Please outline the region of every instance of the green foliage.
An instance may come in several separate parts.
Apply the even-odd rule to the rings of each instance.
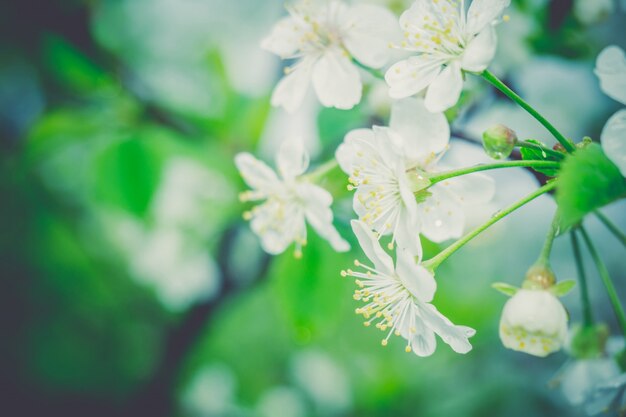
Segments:
[[[535,160],[556,161],[560,161],[560,159],[548,154],[542,150],[522,147],[520,150],[523,160]],[[555,168],[532,168],[537,171],[551,177],[556,176],[559,170]],[[537,140],[530,139],[525,141],[539,146],[546,147],[546,145],[541,142]]]
[[[582,220],[585,215],[618,199],[623,198],[626,194],[626,182],[619,170],[606,156],[599,145],[594,143],[568,156],[562,166],[556,198],[561,215],[561,226],[569,227]]]

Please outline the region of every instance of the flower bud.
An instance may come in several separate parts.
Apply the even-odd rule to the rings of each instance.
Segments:
[[[499,124],[491,127],[483,132],[483,146],[487,154],[492,158],[497,160],[507,158],[513,150],[517,141],[517,135],[513,130],[503,125]]]
[[[564,307],[555,295],[545,289],[520,289],[514,296],[509,299],[505,305],[501,316],[499,333],[503,345],[510,349],[527,353],[535,356],[544,357],[553,352],[560,350],[567,336],[567,314]]]
[[[606,353],[606,345],[609,335],[609,327],[605,324],[598,324],[593,326],[583,326],[577,325],[573,327],[570,333],[569,350],[572,357],[578,359],[586,359],[603,357]]]

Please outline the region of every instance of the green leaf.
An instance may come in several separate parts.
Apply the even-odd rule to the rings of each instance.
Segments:
[[[516,287],[506,283],[501,282],[497,282],[492,284],[492,288],[493,288],[503,294],[509,296],[514,296],[519,290],[520,289]]]
[[[537,160],[554,161],[558,161],[558,159],[548,154],[543,151],[538,149],[526,148],[523,147],[519,149],[523,160]],[[558,172],[558,168],[532,168],[536,171],[549,176],[556,176]],[[537,140],[530,139],[525,141],[531,143],[544,147],[546,147],[545,144]]]
[[[566,295],[573,289],[576,284],[576,280],[565,280],[559,282],[555,285],[551,287],[549,291],[554,295],[558,297],[561,297]]]
[[[626,195],[626,182],[619,170],[606,156],[599,145],[594,143],[569,155],[563,163],[556,195],[556,200],[561,213],[561,226],[565,228],[573,225],[580,221],[587,214],[616,200],[622,198]]]

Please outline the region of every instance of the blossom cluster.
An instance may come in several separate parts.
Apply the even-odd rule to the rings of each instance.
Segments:
[[[325,1],[302,0],[287,5],[288,16],[279,21],[260,45],[287,62],[283,75],[272,93],[271,104],[292,114],[298,111],[311,89],[322,106],[346,110],[358,105],[373,74],[384,80],[391,105],[388,122],[347,131],[332,160],[307,173],[310,158],[301,140],[286,137],[276,155],[277,172],[247,152],[238,154],[235,162],[250,190],[240,194],[243,202],[261,202],[243,214],[269,254],[280,254],[293,244],[298,258],[307,242],[307,223],[337,251],[347,251],[351,248],[333,225],[332,196],[320,180],[337,167],[345,173],[355,215],[350,223],[357,242],[369,261],[354,260],[354,267],[340,272],[342,276],[355,278],[354,299],[362,304],[355,311],[365,319],[365,326],[372,325],[384,333],[381,344],[385,347],[393,334],[406,340],[405,350],[426,357],[435,352],[436,335],[458,353],[467,353],[473,348],[469,341],[476,331],[470,327],[454,324],[433,306],[436,291],[435,270],[441,261],[501,217],[468,234],[468,208],[488,204],[496,193],[494,181],[478,167],[462,167],[445,157],[453,145],[448,110],[458,105],[466,75],[478,74],[515,99],[520,100],[486,70],[496,53],[498,23],[509,20],[504,13],[511,0],[474,0],[467,5],[461,0],[417,0],[398,17],[383,7],[331,0]],[[537,263],[529,271],[521,288],[500,287],[511,299],[505,304],[500,323],[500,336],[505,347],[543,357],[567,345],[568,314],[558,298],[571,288],[567,282],[557,283],[546,258],[559,228],[554,226]],[[626,55],[616,46],[605,49],[597,59],[596,71],[603,92],[626,105]],[[606,154],[626,177],[626,110],[620,110],[607,121],[600,140]],[[575,146],[544,119],[537,119],[561,141],[564,149],[547,149],[537,142],[524,143],[541,151],[544,159],[517,166],[560,168],[560,162]],[[519,140],[509,128],[499,126],[485,133],[485,146],[498,151],[487,152],[498,159],[508,156]],[[422,239],[439,244],[456,240],[450,247],[429,260],[423,260]],[[505,215],[535,197],[554,188],[556,180],[510,210]]]

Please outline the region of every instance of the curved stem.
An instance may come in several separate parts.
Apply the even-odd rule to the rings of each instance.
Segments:
[[[569,153],[575,151],[575,146],[562,134],[546,119],[537,111],[506,85],[493,74],[487,70],[486,70],[481,73],[482,77],[503,93],[508,97],[519,105],[544,126],[561,144]]]
[[[559,215],[557,210],[554,216],[538,259],[534,265],[541,265],[549,267],[550,264],[549,259],[551,253],[554,240],[559,230]]]
[[[384,80],[384,74],[380,71],[373,68],[367,66],[356,59],[352,57],[352,62],[356,65],[372,75],[376,78],[378,78]]]
[[[583,323],[584,327],[591,327],[593,324],[593,317],[589,295],[586,275],[582,256],[576,232],[574,230],[570,231],[571,240],[580,288],[581,300],[583,315]]]
[[[595,264],[601,279],[605,287],[618,322],[625,337],[626,337],[626,315],[620,301],[608,270],[606,266],[600,257],[584,227],[580,226],[580,231],[592,258]]]
[[[445,249],[437,255],[423,263],[424,267],[432,270],[436,269],[439,265],[455,252],[475,237],[500,220],[519,208],[541,195],[546,193],[555,188],[557,183],[555,180],[541,187],[532,193],[508,207],[494,214],[487,222],[473,230]]]
[[[339,166],[337,161],[333,158],[317,167],[311,172],[303,176],[308,180],[313,183],[317,182],[320,179]]]
[[[516,143],[516,147],[525,148],[536,150],[543,152],[547,155],[560,159],[560,160],[565,158],[565,155],[562,153],[546,147],[542,146],[538,144],[527,141],[520,141]]]
[[[626,247],[626,235],[613,223],[603,214],[599,211],[595,211],[594,214],[619,241]]]
[[[432,184],[451,178],[468,174],[481,171],[503,168],[519,167],[542,168],[559,168],[559,162],[551,161],[522,160],[518,161],[506,161],[498,163],[477,165],[475,166],[442,172],[434,173],[428,177]]]

